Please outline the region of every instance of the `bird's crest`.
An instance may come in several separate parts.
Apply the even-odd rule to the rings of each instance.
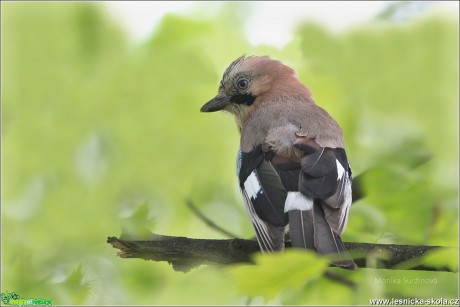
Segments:
[[[257,59],[269,59],[269,57],[267,56],[250,56],[242,55],[231,63],[227,68],[224,73],[221,82],[221,87],[223,87],[224,80],[227,80],[232,73],[237,67],[241,67],[241,66],[245,61]]]

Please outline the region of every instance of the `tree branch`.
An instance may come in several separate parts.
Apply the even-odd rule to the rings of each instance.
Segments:
[[[240,263],[251,263],[251,254],[260,251],[256,240],[232,239],[195,239],[183,237],[175,237],[152,234],[150,240],[139,240],[123,236],[119,239],[115,237],[109,237],[106,241],[119,251],[117,255],[123,258],[138,258],[157,261],[166,261],[172,265],[174,270],[186,272],[195,267],[202,265],[222,265]],[[429,251],[443,247],[435,246],[426,246],[383,244],[360,243],[344,242],[346,247],[360,268],[371,267],[385,268],[389,269],[394,268],[404,269],[403,263],[414,260]],[[432,267],[416,264],[407,269],[416,270],[449,271],[449,268],[442,268]],[[285,246],[289,249],[289,243]],[[378,261],[368,261],[373,259]]]

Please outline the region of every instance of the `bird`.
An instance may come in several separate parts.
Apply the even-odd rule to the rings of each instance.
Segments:
[[[310,90],[300,81],[295,70],[280,61],[267,56],[243,55],[232,62],[224,72],[219,86],[217,95],[201,107],[200,112],[226,111],[234,116],[240,133],[240,145],[237,155],[237,175],[247,214],[253,226],[261,252],[270,253],[285,250],[285,235],[289,236],[293,248],[307,249],[315,251],[321,255],[333,255],[330,265],[352,270],[358,268],[342,242],[341,236],[345,230],[352,198],[352,171],[345,151],[343,133],[339,125],[324,109],[317,105]]]

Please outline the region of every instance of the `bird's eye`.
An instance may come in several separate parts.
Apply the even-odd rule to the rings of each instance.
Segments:
[[[248,88],[249,84],[249,81],[248,80],[243,78],[243,79],[238,80],[237,84],[238,88],[243,90]]]

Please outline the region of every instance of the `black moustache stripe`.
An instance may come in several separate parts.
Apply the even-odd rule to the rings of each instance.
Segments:
[[[253,104],[256,98],[256,97],[250,94],[237,94],[233,96],[232,96],[230,100],[232,103],[244,105],[249,106]]]

